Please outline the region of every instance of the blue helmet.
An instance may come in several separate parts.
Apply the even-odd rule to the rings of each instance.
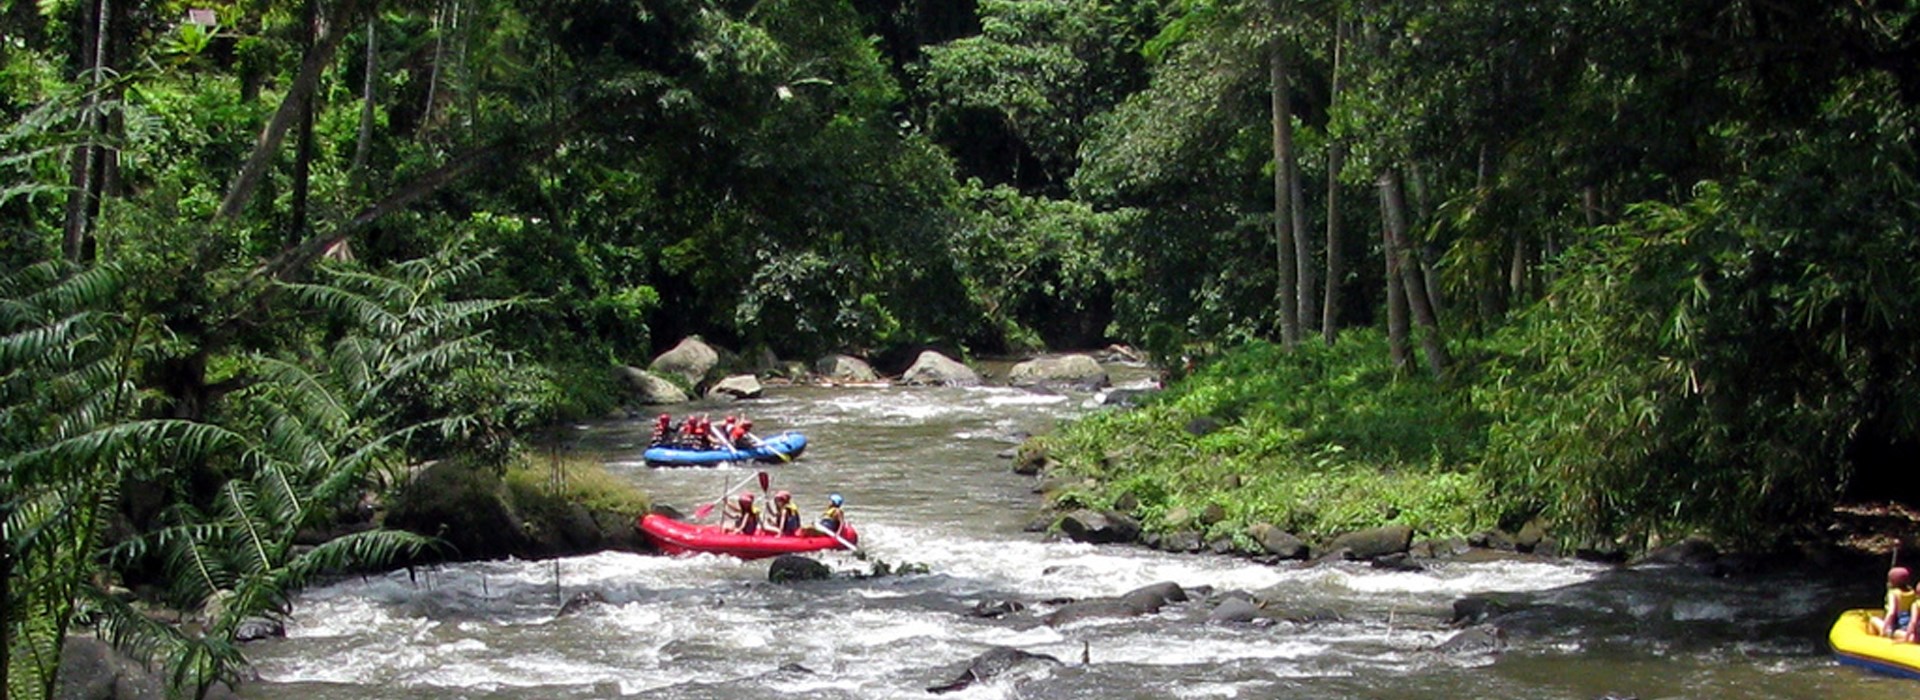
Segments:
[[[832,505],[836,507],[842,506],[845,503],[843,498],[839,493],[834,493],[829,496],[829,500]]]

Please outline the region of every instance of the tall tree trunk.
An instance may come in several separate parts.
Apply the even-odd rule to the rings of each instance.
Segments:
[[[1400,269],[1408,307],[1415,322],[1420,328],[1419,341],[1429,369],[1435,376],[1440,376],[1450,363],[1434,310],[1428,297],[1426,287],[1420,278],[1412,249],[1408,244],[1406,206],[1399,179],[1394,171],[1389,170],[1382,174],[1380,181],[1388,242],[1388,255],[1401,261]]]
[[[444,21],[446,2],[444,0],[436,6],[433,23],[434,41],[434,48],[430,67],[424,104],[417,133],[423,135],[430,130],[438,97],[439,86],[444,58],[445,34]]]
[[[1290,81],[1281,40],[1276,36],[1269,45],[1273,146],[1275,214],[1274,218],[1278,281],[1274,300],[1280,311],[1282,345],[1292,347],[1299,342],[1301,335],[1298,293],[1298,252],[1292,212],[1294,200],[1290,164],[1294,162],[1291,126]],[[1279,13],[1279,1],[1271,3],[1277,17]]]
[[[215,219],[236,217],[251,199],[288,129],[292,128],[300,108],[316,90],[320,74],[338,47],[344,34],[330,30],[354,15],[355,0],[345,0],[335,7],[334,15],[320,26],[316,46],[305,54],[300,70],[279,107],[262,131],[252,151],[222,202]]]
[[[1288,166],[1293,238],[1295,242],[1297,271],[1297,306],[1303,337],[1315,331],[1319,318],[1315,259],[1313,253],[1313,241],[1308,232],[1305,216],[1305,199],[1297,152],[1292,152]]]
[[[1328,178],[1326,195],[1325,282],[1321,321],[1321,332],[1324,342],[1330,346],[1336,343],[1338,334],[1338,310],[1341,302],[1340,287],[1344,274],[1344,259],[1342,247],[1341,214],[1339,205],[1340,181],[1347,149],[1338,134],[1330,133],[1328,152]],[[1329,96],[1329,113],[1338,109],[1341,93],[1341,58],[1346,25],[1343,18],[1336,18],[1336,28],[1332,52],[1331,85]]]
[[[1517,230],[1512,235],[1512,256],[1508,274],[1509,307],[1519,307],[1531,296],[1529,286],[1529,259],[1531,255],[1529,238]]]
[[[1582,206],[1587,226],[1591,228],[1599,226],[1601,213],[1601,206],[1598,188],[1592,185],[1587,185],[1582,188]]]
[[[70,153],[70,190],[67,203],[62,245],[64,255],[69,261],[82,262],[89,258],[90,234],[102,178],[103,147],[99,144],[104,134],[105,121],[100,113],[105,82],[112,10],[109,0],[99,0],[89,5],[88,23],[84,31],[83,50],[86,56],[83,64],[91,75],[91,84],[83,118],[83,142]]]
[[[317,89],[306,94],[299,107],[299,119],[292,184],[288,246],[296,244],[305,238],[309,206],[311,163],[313,152],[313,124]],[[309,54],[313,51],[317,33],[316,24],[319,20],[316,0],[305,0],[301,33],[303,52]]]
[[[377,57],[378,11],[370,11],[368,16],[361,113],[355,151],[350,170],[357,172],[364,168],[369,157],[374,128],[377,78],[379,74]]]
[[[1383,256],[1385,263],[1385,294],[1387,302],[1387,319],[1390,359],[1395,371],[1404,371],[1409,362],[1408,330],[1408,311],[1404,285],[1401,272],[1401,258],[1395,252],[1390,222],[1398,216],[1393,213],[1393,205],[1389,193],[1390,173],[1382,173],[1376,181],[1381,214],[1381,237]]]

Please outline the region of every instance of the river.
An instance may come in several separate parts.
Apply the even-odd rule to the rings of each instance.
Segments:
[[[1021,434],[1041,432],[1092,409],[1091,397],[996,388],[782,387],[743,405],[762,430],[803,430],[812,442],[802,460],[770,467],[774,489],[790,489],[811,519],[830,492],[840,492],[871,560],[925,564],[930,574],[860,578],[873,565],[846,552],[821,556],[838,573],[832,582],[768,585],[766,562],[608,553],[550,561],[469,563],[333,583],[300,593],[286,638],[246,646],[260,678],[241,688],[247,698],[924,698],[974,656],[996,645],[1064,659],[940,697],[954,698],[1569,698],[1910,698],[1915,685],[1836,666],[1825,650],[1825,628],[1845,602],[1871,605],[1878,583],[1805,576],[1719,579],[1659,568],[1620,569],[1579,562],[1520,559],[1435,565],[1422,572],[1391,572],[1357,564],[1267,566],[1236,558],[1060,542],[1023,531],[1038,506],[1031,478],[1012,474],[1001,454]],[[1172,605],[1154,616],[1081,622],[1056,629],[1034,621],[1047,598],[1111,596],[1161,580],[1197,589],[1256,591],[1304,621],[1261,626],[1208,624],[1203,601]],[[648,423],[639,421],[579,426],[574,449],[600,454],[611,470],[686,512],[752,475],[757,468],[648,469],[640,460]],[[1456,631],[1445,623],[1454,599],[1491,591],[1526,597],[1528,608],[1503,619],[1509,646],[1500,654],[1444,654],[1431,649]],[[1010,599],[1036,605],[1029,613],[993,620],[966,614],[977,602]],[[591,589],[610,601],[582,614],[555,617],[560,600]],[[728,407],[695,405],[672,410],[724,412]]]

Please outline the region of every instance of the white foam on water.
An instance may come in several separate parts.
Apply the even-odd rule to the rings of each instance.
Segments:
[[[1314,567],[1298,570],[1299,580],[1328,583],[1360,593],[1377,594],[1413,594],[1437,596],[1454,596],[1487,591],[1531,591],[1563,587],[1587,581],[1607,568],[1603,566],[1561,562],[1506,561],[1474,564],[1436,563],[1423,572],[1401,572],[1367,568],[1332,566]]]

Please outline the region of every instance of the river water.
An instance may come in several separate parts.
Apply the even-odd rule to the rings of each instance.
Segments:
[[[299,594],[287,637],[246,647],[261,679],[241,688],[248,698],[925,698],[976,655],[998,645],[1056,656],[1066,665],[1025,669],[942,698],[1580,698],[1911,698],[1915,685],[1836,666],[1825,649],[1825,628],[1846,602],[1872,605],[1878,584],[1804,576],[1719,579],[1659,568],[1619,569],[1577,562],[1520,559],[1434,565],[1422,572],[1390,572],[1356,564],[1266,566],[1241,559],[1056,542],[1023,530],[1038,506],[1031,478],[1012,474],[1001,454],[1021,434],[1042,432],[1094,408],[1090,395],[1033,393],[1009,388],[783,387],[745,405],[761,430],[800,429],[812,441],[803,458],[790,465],[651,470],[641,462],[646,421],[579,426],[574,449],[589,451],[663,502],[690,511],[763,468],[814,517],[830,491],[844,494],[870,561],[841,552],[821,556],[837,573],[835,580],[788,585],[766,584],[767,564],[707,556],[681,558],[611,553],[549,561],[469,563],[334,583]],[[1155,615],[1048,627],[1035,619],[1049,599],[1112,596],[1162,580],[1201,590],[1256,592],[1292,620],[1264,626],[1208,624],[1205,601],[1172,605]],[[1527,600],[1526,609],[1502,619],[1509,643],[1503,653],[1447,654],[1432,649],[1455,632],[1446,621],[1454,599],[1485,592]],[[966,614],[977,602],[994,600],[1028,602],[1029,612],[991,621]],[[861,578],[873,561],[924,563],[927,574]],[[594,590],[610,601],[580,614],[555,617],[560,600]],[[671,409],[720,413],[730,408],[695,404]]]

